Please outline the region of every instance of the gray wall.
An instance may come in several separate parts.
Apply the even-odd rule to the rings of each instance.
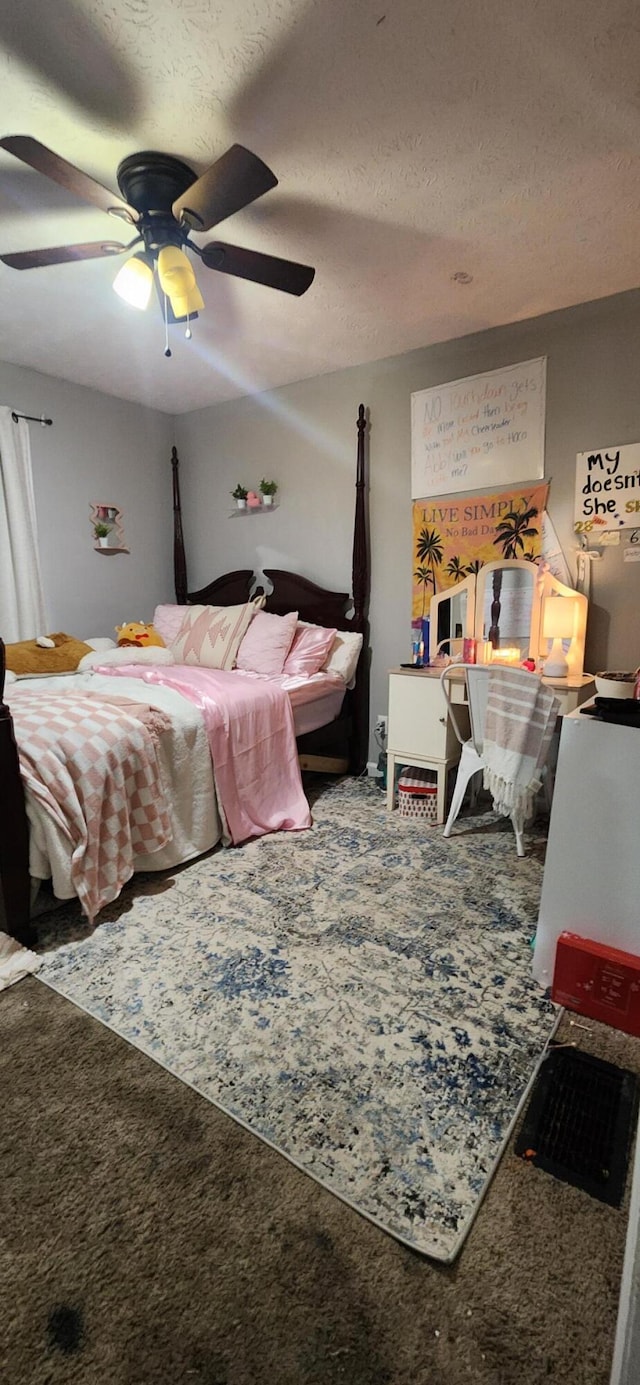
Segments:
[[[350,587],[357,406],[362,400],[370,410],[369,464],[372,571],[371,622],[372,716],[387,709],[387,669],[408,656],[411,590],[410,392],[542,354],[548,357],[546,472],[551,481],[550,512],[573,574],[576,561],[572,521],[575,453],[592,446],[640,441],[640,295],[637,291],[202,410],[178,419],[16,366],[0,363],[0,401],[30,413],[49,412],[55,421],[52,429],[31,428],[40,539],[51,626],[80,634],[109,633],[117,620],[150,616],[157,601],[172,599],[170,451],[174,433],[179,448],[190,587],[196,588],[233,566],[292,568],[327,586]],[[640,662],[640,564],[623,564],[623,543],[594,565],[586,667],[633,667]],[[90,500],[113,501],[123,508],[130,556],[104,557],[94,552],[88,518]],[[234,519],[230,491],[237,481],[256,486],[263,475],[279,482],[278,510]]]
[[[168,415],[14,365],[0,362],[0,401],[20,411],[54,418],[50,429],[30,424],[30,432],[41,558],[49,628],[81,636],[112,635],[114,625],[128,619],[151,619],[156,602],[173,599],[172,558],[171,450],[174,424]],[[94,551],[89,506],[92,501],[116,503],[124,513],[125,539],[131,553],[105,556]]]
[[[387,709],[387,670],[409,656],[411,585],[410,392],[540,355],[548,357],[546,452],[546,475],[551,481],[549,509],[574,580],[573,494],[576,452],[594,446],[640,442],[640,294],[636,291],[300,383],[179,417],[175,424],[183,481],[183,502],[190,585],[197,588],[232,566],[288,566],[325,585],[349,588],[357,407],[362,400],[370,410],[370,466],[372,716]],[[623,563],[624,538],[621,547],[605,550],[603,559],[593,565],[586,669],[633,667],[640,663],[640,564]],[[280,507],[275,513],[230,519],[233,504],[229,493],[237,481],[256,486],[262,475],[278,480]]]

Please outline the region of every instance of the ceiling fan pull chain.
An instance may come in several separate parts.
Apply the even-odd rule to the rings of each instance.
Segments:
[[[165,357],[170,358],[172,354],[169,344],[168,333],[168,320],[167,295],[163,293],[164,318],[165,328],[165,346],[164,353]]]
[[[185,337],[188,341],[192,339],[192,332],[190,326],[190,314],[187,314],[187,326],[185,332]]]

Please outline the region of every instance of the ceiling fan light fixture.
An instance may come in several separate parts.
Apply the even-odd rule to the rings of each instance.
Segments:
[[[143,254],[137,253],[127,260],[118,273],[113,283],[114,290],[127,304],[138,309],[143,310],[147,308],[153,287],[153,269]]]
[[[194,314],[204,309],[204,301],[198,287],[193,267],[187,255],[178,247],[170,245],[160,249],[157,260],[158,275],[161,288],[169,299],[174,315],[179,318]]]

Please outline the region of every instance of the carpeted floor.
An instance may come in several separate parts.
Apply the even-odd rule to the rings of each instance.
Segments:
[[[32,977],[0,995],[0,1374],[3,1385],[301,1385],[542,1385],[607,1385],[625,1235],[626,1211],[615,1211],[506,1154],[456,1265],[435,1265],[386,1235],[151,1060]],[[563,1032],[591,1051],[640,1071],[640,1043],[600,1026],[569,1030],[566,1019]]]

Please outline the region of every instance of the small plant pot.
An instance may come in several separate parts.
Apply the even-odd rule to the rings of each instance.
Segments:
[[[247,507],[247,503],[246,499],[236,498],[236,505],[237,509],[241,510],[245,510]]]
[[[273,496],[270,494],[262,494],[262,504],[266,507],[270,507],[273,503]]]

